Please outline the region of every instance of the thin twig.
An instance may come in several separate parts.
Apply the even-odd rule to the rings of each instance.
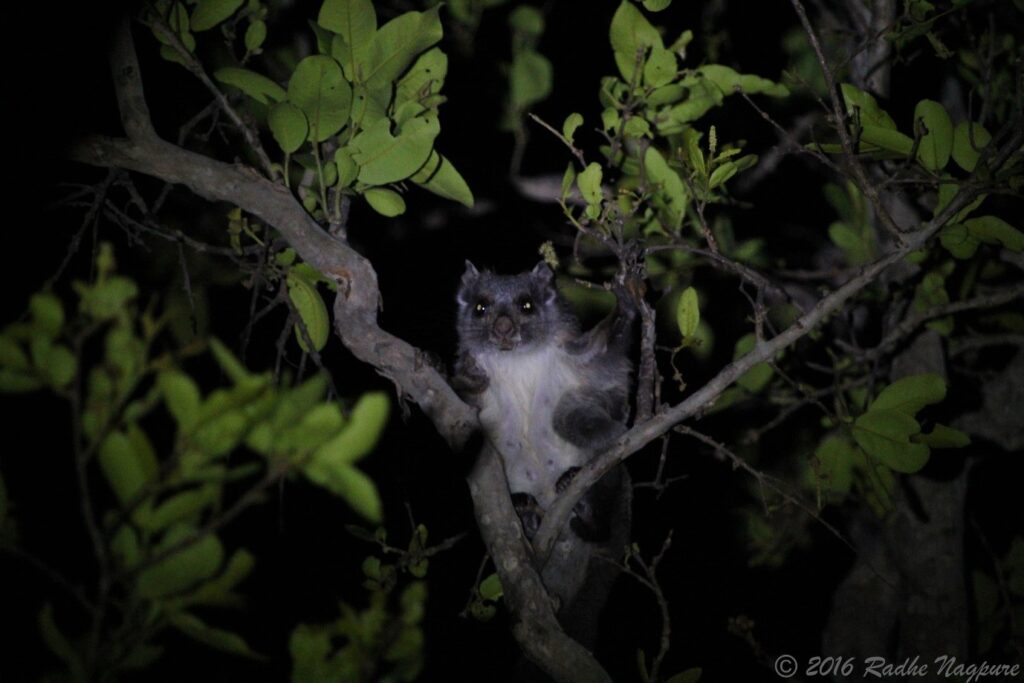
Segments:
[[[868,197],[883,228],[891,235],[898,245],[902,246],[904,242],[903,230],[896,223],[883,204],[875,186],[869,180],[862,165],[856,156],[854,144],[846,125],[845,108],[839,97],[839,92],[830,66],[801,0],[790,0],[809,39],[825,79],[831,104],[831,110],[834,121],[833,127],[838,133],[848,166],[860,191]]]
[[[968,311],[997,307],[1011,302],[1016,299],[1024,297],[1024,284],[1019,284],[1005,289],[976,297],[966,301],[960,301],[934,307],[906,318],[890,332],[874,347],[866,351],[860,351],[837,339],[837,344],[853,355],[857,360],[867,363],[873,362],[896,346],[900,341],[910,335],[922,325],[933,319]]]
[[[168,26],[164,18],[154,13],[153,16],[152,29],[160,35],[161,40],[171,45],[183,61],[187,69],[198,78],[212,95],[217,103],[242,135],[248,145],[256,155],[267,177],[273,180],[278,180],[280,175],[264,149],[256,133],[241,117],[230,103],[228,99],[207,74],[203,66],[181,41],[177,34]]]

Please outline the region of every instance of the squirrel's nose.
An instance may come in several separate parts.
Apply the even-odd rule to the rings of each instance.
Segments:
[[[493,326],[494,332],[500,336],[508,336],[514,331],[514,325],[511,319],[506,316],[501,316],[496,319]]]

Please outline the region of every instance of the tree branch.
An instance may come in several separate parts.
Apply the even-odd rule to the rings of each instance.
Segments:
[[[973,310],[998,307],[1024,296],[1024,283],[1004,289],[981,295],[969,300],[954,302],[929,309],[907,317],[890,332],[873,348],[860,352],[843,343],[840,344],[849,352],[855,355],[860,362],[873,362],[897,345],[903,339],[911,334],[926,322],[940,317]]]
[[[582,682],[610,682],[611,678],[582,646],[564,633],[556,619],[551,601],[534,566],[522,525],[508,495],[494,495],[500,491],[508,491],[508,486],[500,456],[489,444],[483,448],[469,479],[469,485],[481,534],[493,558],[501,582],[504,596],[513,614],[513,633],[529,659],[541,666],[557,680],[567,683]]]
[[[809,39],[827,85],[834,130],[838,133],[847,165],[860,191],[869,199],[882,226],[893,238],[900,247],[904,246],[902,230],[885,207],[875,185],[869,181],[864,168],[856,156],[853,141],[847,128],[846,121],[845,108],[840,99],[838,88],[824,52],[804,7],[800,0],[790,0]]]
[[[819,300],[817,304],[784,331],[769,340],[759,341],[751,352],[726,366],[711,380],[682,402],[633,427],[610,448],[583,467],[547,513],[533,541],[534,549],[542,563],[546,561],[559,530],[567,523],[572,510],[579,498],[610,469],[685,419],[701,413],[711,406],[721,393],[754,365],[768,361],[807,334],[859,292],[875,281],[881,273],[913,251],[919,248],[982,191],[978,183],[966,182],[947,206],[934,218],[916,231],[905,233],[903,243],[874,262],[864,267],[836,290]]]
[[[377,318],[381,300],[375,271],[370,263],[346,243],[323,230],[302,207],[289,190],[247,167],[227,164],[181,148],[160,138],[153,128],[143,95],[142,82],[127,20],[122,22],[111,56],[119,107],[128,139],[92,136],[79,140],[69,152],[72,159],[94,166],[132,170],[180,185],[209,200],[229,202],[276,228],[303,260],[338,282],[338,294],[334,302],[335,330],[349,351],[395,383],[404,398],[418,404],[452,448],[461,449],[478,424],[475,411],[458,398],[443,376],[422,360],[422,352],[378,327]],[[478,523],[502,579],[508,607],[517,622],[513,631],[528,657],[560,681],[610,681],[595,659],[562,631],[523,538],[521,524],[513,508],[499,458],[487,448],[468,480]]]

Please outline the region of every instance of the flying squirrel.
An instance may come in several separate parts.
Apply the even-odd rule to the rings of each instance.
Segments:
[[[631,364],[627,355],[636,312],[627,296],[620,295],[615,311],[585,334],[556,289],[552,270],[542,261],[530,271],[512,276],[480,271],[468,260],[457,295],[458,353],[452,385],[467,402],[479,409],[479,420],[484,437],[500,453],[513,502],[528,540],[535,535],[545,514],[580,469],[625,431],[628,416]],[[540,576],[550,596],[556,600],[559,621],[570,636],[591,649],[597,636],[597,620],[618,571],[615,564],[629,540],[631,485],[625,468],[621,465],[608,472],[575,505],[568,527],[561,531]]]

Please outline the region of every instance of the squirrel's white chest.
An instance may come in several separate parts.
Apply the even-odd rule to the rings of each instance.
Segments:
[[[511,492],[529,492],[545,509],[555,497],[555,483],[565,470],[584,461],[583,452],[554,433],[552,417],[564,392],[578,389],[579,383],[573,359],[560,349],[550,348],[527,353],[494,351],[476,357],[477,363],[488,376],[488,387],[481,396],[480,421],[491,442],[502,454]]]

